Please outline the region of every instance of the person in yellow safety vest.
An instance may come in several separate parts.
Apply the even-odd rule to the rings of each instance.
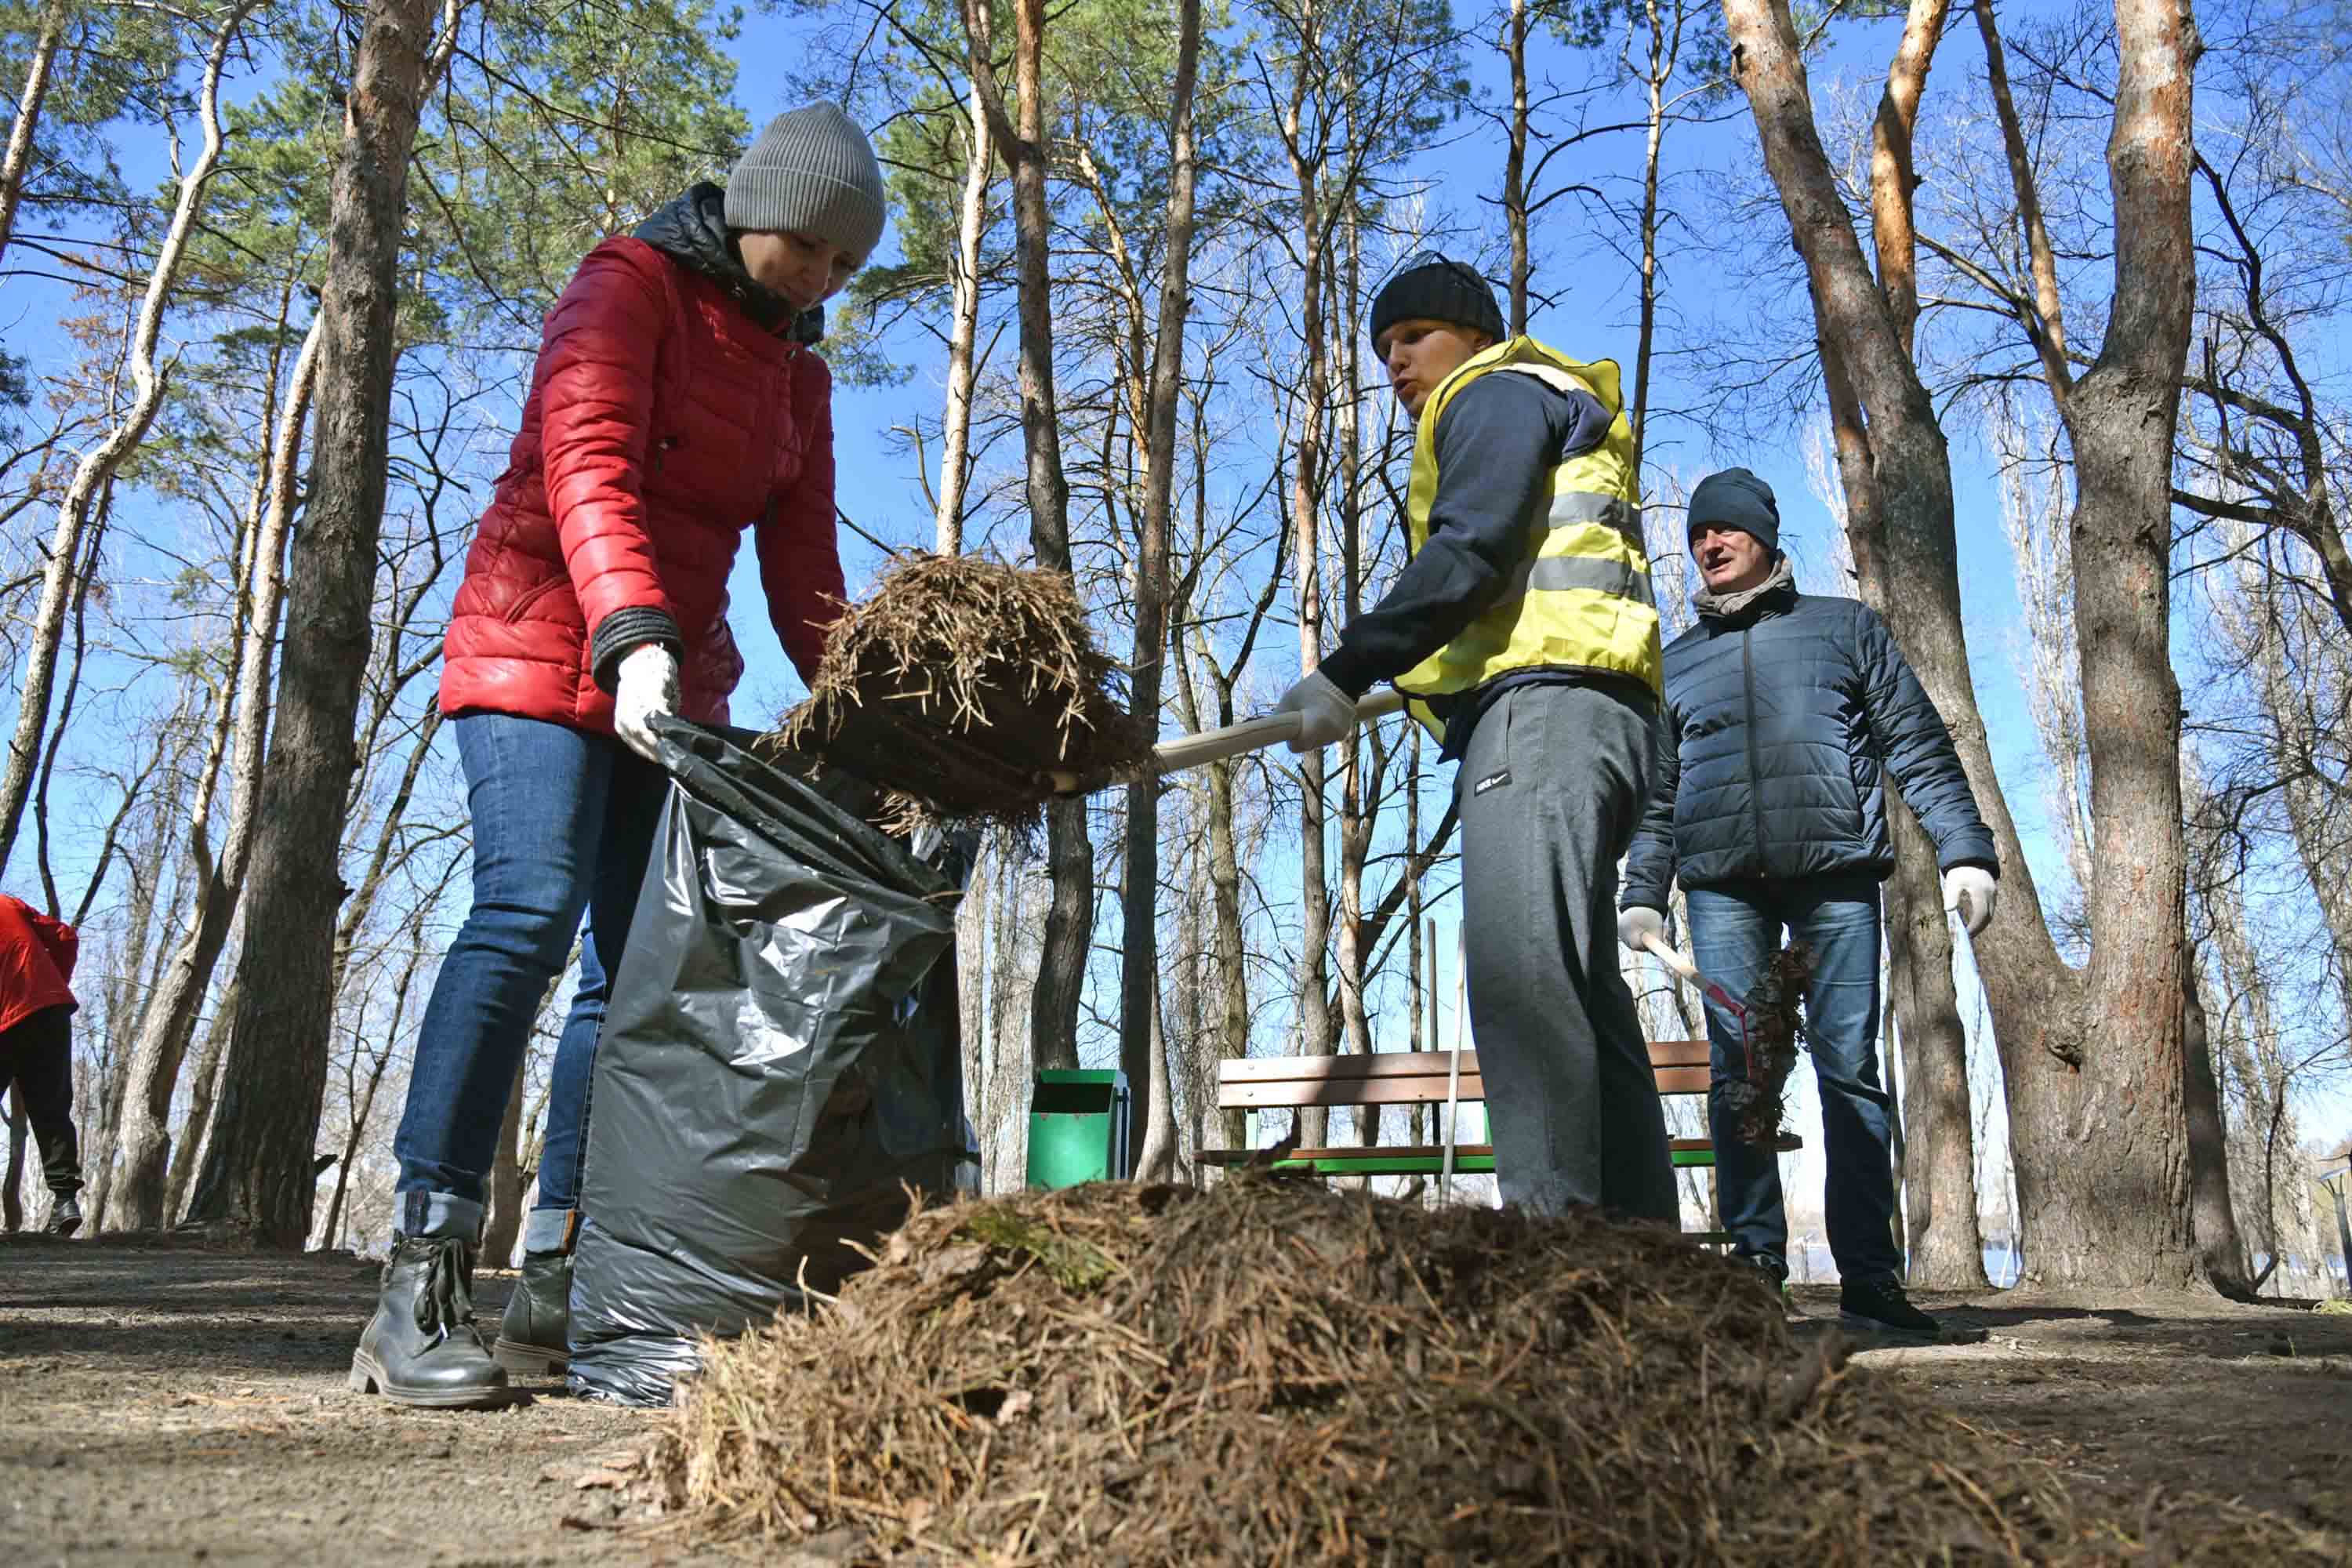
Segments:
[[[1641,533],[1639,496],[1614,363],[1579,363],[1527,336],[1508,337],[1492,290],[1466,264],[1425,255],[1395,276],[1375,298],[1369,330],[1395,394],[1418,426],[1406,506],[1410,559],[1380,605],[1351,621],[1336,648],[1276,705],[1302,718],[1297,752],[1329,744],[1354,729],[1356,700],[1378,682],[1394,682],[1455,763],[1468,1002],[1504,1201],[1540,1214],[1583,1204],[1673,1224],[1679,1213],[1663,1115],[1643,1029],[1616,955],[1616,871],[1649,793],[1661,664],[1659,626]]]

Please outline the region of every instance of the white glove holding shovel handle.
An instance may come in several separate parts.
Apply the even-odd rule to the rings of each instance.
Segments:
[[[1619,922],[1620,942],[1631,951],[1650,952],[1659,958],[1675,974],[1719,1005],[1739,1022],[1744,1047],[1748,1036],[1748,1010],[1744,1003],[1734,997],[1698,970],[1693,959],[1666,942],[1664,933],[1664,916],[1660,911],[1644,906],[1635,906],[1622,911]]]
[[[1402,710],[1404,696],[1392,689],[1378,691],[1351,705],[1335,685],[1318,674],[1298,684],[1304,688],[1318,680],[1338,704],[1318,696],[1311,719],[1306,711],[1308,703],[1277,707],[1271,712],[1228,726],[1180,738],[1155,748],[1147,773],[1156,776],[1188,771],[1222,759],[1286,743],[1297,753],[1331,743],[1353,728]],[[1056,792],[1069,795],[1102,782],[1084,780],[1073,773],[1056,771],[1048,774]],[[1342,706],[1351,717],[1343,724],[1338,719]],[[1298,688],[1284,699],[1287,704]]]

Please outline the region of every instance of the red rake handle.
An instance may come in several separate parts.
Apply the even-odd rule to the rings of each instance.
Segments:
[[[1741,1033],[1743,1057],[1747,1061],[1750,1081],[1756,1079],[1756,1068],[1750,1045],[1748,1010],[1744,1003],[1735,998],[1699,971],[1692,959],[1665,942],[1661,935],[1653,932],[1643,935],[1643,947],[1656,956],[1677,975],[1701,991],[1704,995],[1722,1006],[1738,1021]]]

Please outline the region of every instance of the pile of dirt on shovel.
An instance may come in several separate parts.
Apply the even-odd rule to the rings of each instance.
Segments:
[[[2226,1504],[2168,1498],[2129,1519],[2095,1517],[2018,1447],[1844,1362],[1834,1344],[1800,1348],[1756,1277],[1660,1229],[1460,1208],[1440,1211],[1246,1173],[1209,1191],[1107,1184],[919,1212],[835,1302],[707,1351],[707,1365],[646,1468],[668,1531],[812,1542],[828,1561],[1151,1565],[1358,1563],[2342,1563],[2344,1543]]]
[[[772,745],[882,786],[915,812],[948,819],[1032,826],[1053,791],[1045,774],[1058,771],[1097,783],[1125,774],[1149,758],[1153,729],[1129,713],[1119,698],[1120,668],[1097,647],[1074,586],[1066,575],[972,557],[914,555],[887,569],[871,595],[835,624],[808,699],[785,717]]]

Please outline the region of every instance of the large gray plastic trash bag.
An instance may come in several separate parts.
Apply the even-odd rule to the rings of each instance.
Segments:
[[[675,1379],[697,1368],[697,1333],[733,1334],[797,1300],[801,1285],[829,1294],[865,1261],[844,1242],[869,1242],[904,1217],[907,1187],[945,1197],[972,1151],[963,1105],[952,931],[962,872],[953,846],[935,842],[926,858],[844,807],[871,791],[837,776],[814,784],[776,771],[720,733],[677,721],[655,721],[672,784],[593,1060],[572,1312],[572,1391],[635,1405],[670,1404]]]

